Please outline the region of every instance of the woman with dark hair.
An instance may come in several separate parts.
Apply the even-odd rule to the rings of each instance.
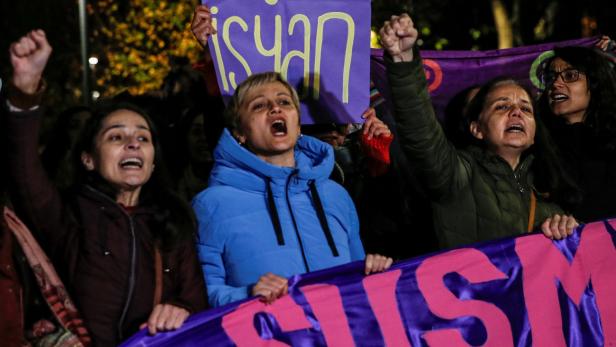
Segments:
[[[570,234],[577,224],[574,218],[563,214],[562,210],[535,191],[534,168],[532,152],[540,151],[536,132],[542,132],[534,116],[534,108],[532,95],[512,79],[497,79],[481,87],[471,102],[467,114],[469,121],[468,128],[476,143],[461,150],[456,149],[445,137],[431,106],[421,59],[415,45],[417,33],[409,16],[404,14],[400,16],[394,16],[381,28],[381,36],[384,49],[400,141],[409,161],[415,165],[417,174],[432,202],[435,227],[441,246],[447,247],[458,246],[480,241],[521,234],[539,228],[549,237],[559,239]]]
[[[8,158],[13,201],[18,214],[34,229],[80,310],[95,345],[107,346],[116,345],[146,325],[151,333],[179,328],[190,313],[206,308],[206,295],[201,271],[197,261],[193,235],[195,228],[190,209],[168,190],[163,178],[158,137],[150,118],[139,108],[127,103],[108,102],[97,105],[81,133],[75,149],[78,180],[71,190],[62,195],[46,176],[37,153],[37,139],[41,113],[40,100],[43,89],[41,76],[51,51],[43,31],[36,29],[11,46],[10,53],[14,71],[12,87],[8,97],[9,111],[7,128],[10,152]]]
[[[616,195],[616,102],[616,73],[611,67],[605,56],[591,48],[577,47],[563,47],[554,49],[554,55],[544,65],[542,75],[546,88],[540,98],[540,112],[567,165],[567,171],[573,175],[582,192],[582,198],[570,202],[574,215],[585,222],[616,216],[616,204],[612,201]]]

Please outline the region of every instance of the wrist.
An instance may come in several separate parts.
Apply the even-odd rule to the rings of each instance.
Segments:
[[[20,109],[27,110],[32,108],[41,104],[44,92],[46,89],[46,85],[45,80],[39,79],[36,87],[32,93],[28,93],[23,89],[14,84],[14,79],[11,83],[8,89],[8,99],[9,103],[15,107]]]
[[[42,78],[41,74],[36,74],[32,75],[14,75],[12,81],[13,87],[17,89],[24,94],[31,95],[35,94],[39,91],[42,84]]]
[[[394,62],[409,62],[413,60],[413,54],[412,50],[408,50],[400,53],[391,57]]]

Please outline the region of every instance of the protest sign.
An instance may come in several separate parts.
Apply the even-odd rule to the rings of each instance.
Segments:
[[[210,38],[211,53],[213,57],[222,97],[228,99],[239,83],[255,72],[277,71],[298,90],[302,101],[300,112],[302,123],[309,124],[334,121],[339,123],[358,122],[368,106],[369,97],[370,31],[370,0],[329,0],[325,1],[303,0],[213,0],[207,2],[212,14],[212,23],[218,32]]]

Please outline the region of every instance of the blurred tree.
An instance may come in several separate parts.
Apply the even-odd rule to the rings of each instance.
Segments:
[[[133,94],[138,94],[159,89],[165,77],[170,70],[173,57],[186,57],[192,62],[197,61],[201,52],[189,29],[193,11],[198,2],[191,0],[172,1],[168,0],[131,0],[118,2],[113,0],[95,0],[90,2],[88,9],[92,31],[92,40],[91,55],[98,57],[99,61],[96,67],[94,79],[96,87],[103,91],[102,95],[113,95],[126,90]]]
[[[496,30],[498,34],[498,48],[500,49],[509,48],[513,47],[513,37],[512,26],[504,1],[500,0],[491,0],[491,4]],[[514,3],[518,3],[518,1],[514,1]]]

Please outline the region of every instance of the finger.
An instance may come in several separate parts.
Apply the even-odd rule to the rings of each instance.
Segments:
[[[383,257],[380,255],[375,255],[374,262],[371,273],[381,272],[384,266],[384,257]]]
[[[367,275],[371,273],[373,267],[374,257],[372,254],[368,254],[365,259],[365,274]]]
[[[158,318],[162,310],[162,304],[161,306],[160,304],[155,306],[149,318],[147,323],[149,334],[152,335],[156,334],[157,330],[157,326]]]
[[[40,30],[36,30],[32,31],[30,36],[33,41],[36,45],[36,47],[42,50],[42,51],[47,52],[51,51],[51,47],[46,37],[46,35],[44,31],[39,29]]]
[[[28,47],[28,42],[30,40],[26,38],[22,38],[14,44],[14,52],[16,56],[21,57],[27,56],[30,52],[30,50]]]
[[[189,316],[190,315],[188,311],[180,308],[178,314],[176,315],[176,319],[173,327],[174,331],[176,329],[182,328],[181,327]]]
[[[166,326],[166,330],[174,330],[180,327],[184,319],[185,319],[184,314],[187,311],[182,308],[175,306],[173,306],[172,314],[171,314],[170,318],[167,322]]]
[[[192,30],[194,35],[198,37],[207,31],[211,31],[212,28],[210,23],[204,22],[202,22],[194,26]]]
[[[548,218],[542,223],[541,228],[541,229],[545,236],[551,239],[555,238],[550,228],[551,218]]]
[[[567,231],[568,235],[571,235],[576,227],[577,227],[577,222],[573,216],[569,216],[568,220],[567,221]]]
[[[555,239],[560,240],[562,237],[559,230],[559,225],[561,218],[561,216],[557,214],[553,216],[550,225],[550,229]]]
[[[162,322],[164,331],[168,331],[174,329],[176,319],[178,318],[179,312],[178,308],[170,305],[166,305],[164,306],[170,307],[167,313]]]
[[[146,322],[144,323],[143,323],[139,326],[139,330],[141,330],[147,327],[148,325],[148,323]]]
[[[286,278],[270,273],[269,273],[267,278],[270,281],[272,285],[279,287],[285,286],[286,285],[288,281]]]
[[[374,122],[374,118],[367,118],[362,127],[363,133],[364,134],[369,134],[370,130],[370,128]]]
[[[376,117],[376,112],[374,108],[370,107],[365,111],[364,112],[361,117],[364,119],[368,119],[374,117]]]
[[[557,226],[559,234],[560,234],[561,238],[565,238],[568,235],[566,227],[567,223],[567,216],[562,216]]]
[[[384,270],[386,270],[390,268],[393,263],[393,258],[389,257],[387,257],[386,260],[385,267],[384,265]]]
[[[29,34],[21,38],[19,42],[22,47],[22,48],[26,54],[28,54],[33,51],[36,47],[36,45],[33,40],[29,37]]]
[[[379,126],[378,126],[374,133],[374,136],[377,137],[384,136],[388,137],[391,133],[391,132],[387,126],[383,124]]]
[[[273,291],[268,289],[263,289],[259,292],[262,297],[261,301],[267,304],[273,303],[274,299]]]
[[[204,6],[205,5],[201,5],[196,8],[196,9],[193,16],[193,23],[202,21],[205,17],[207,17],[211,15],[210,9]]]
[[[163,331],[168,330],[167,327],[169,320],[173,320],[173,313],[174,307],[171,305],[164,304],[163,306],[162,304],[162,309],[160,314],[158,317],[156,325],[157,331]]]

